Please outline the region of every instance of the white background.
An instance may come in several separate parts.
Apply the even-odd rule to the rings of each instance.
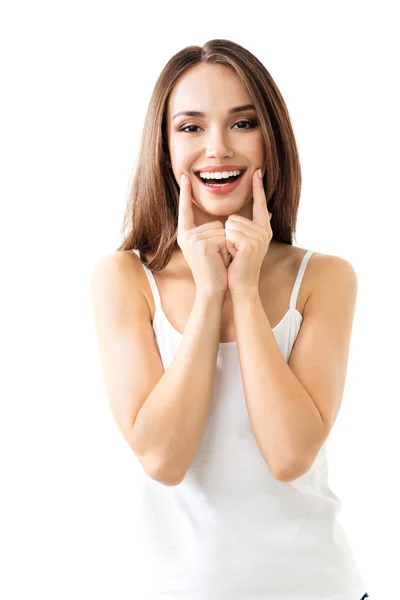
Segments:
[[[299,149],[303,179],[296,245],[349,259],[358,274],[359,288],[345,392],[340,413],[328,441],[332,487],[343,502],[341,517],[368,585],[366,590],[374,600],[398,597],[399,517],[398,477],[399,437],[399,297],[396,290],[399,273],[399,225],[398,142],[399,136],[398,21],[393,17],[397,2],[342,2],[176,3],[91,2],[83,0],[64,2],[3,2],[0,15],[1,97],[1,349],[2,355],[0,441],[1,461],[0,596],[6,600],[38,599],[43,600],[132,600],[140,509],[138,486],[139,464],[114,423],[103,386],[97,350],[89,286],[93,264],[119,246],[123,213],[147,105],[156,79],[170,57],[187,45],[202,45],[211,38],[228,38],[248,48],[265,64],[286,99]]]

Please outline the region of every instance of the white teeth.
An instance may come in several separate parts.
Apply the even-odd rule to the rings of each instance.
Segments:
[[[200,172],[199,174],[201,178],[206,179],[218,179],[227,178],[234,175],[238,175],[243,172],[240,170],[233,170],[235,171],[214,172]]]

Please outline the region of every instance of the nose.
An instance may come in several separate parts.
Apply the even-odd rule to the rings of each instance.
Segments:
[[[207,145],[206,152],[206,158],[228,158],[233,157],[234,153],[229,140],[229,134],[218,128],[214,129],[210,128],[209,133],[206,144]]]

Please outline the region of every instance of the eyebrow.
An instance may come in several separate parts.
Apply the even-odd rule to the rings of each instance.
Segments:
[[[207,115],[206,113],[198,111],[181,111],[179,112],[173,116],[173,120],[174,119],[179,116],[183,115],[191,117],[206,117]],[[245,104],[247,105],[238,106],[230,109],[228,112],[229,115],[250,110],[256,110],[255,106],[252,104]]]

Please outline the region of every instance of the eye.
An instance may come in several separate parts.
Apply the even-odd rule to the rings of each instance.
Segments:
[[[237,125],[241,123],[243,124],[244,123],[248,125],[247,127],[239,127],[239,129],[251,129],[257,126],[258,123],[257,120],[251,119],[244,119],[246,120],[241,120],[235,123],[235,125]],[[189,133],[197,133],[194,131],[186,131],[190,128],[195,128],[199,129],[201,128],[195,125],[187,125],[183,127],[178,130],[181,131]]]
[[[187,126],[180,128],[179,131],[184,131],[185,133],[187,129],[192,128],[196,128],[196,126],[199,130],[199,127],[194,125],[187,125]],[[195,133],[192,131],[187,131],[187,133]]]
[[[253,128],[257,125],[257,121],[255,120],[249,119],[251,120],[243,120],[239,121],[234,125],[238,125],[240,123],[245,123],[249,125],[248,127],[240,127],[240,129],[249,129]]]

